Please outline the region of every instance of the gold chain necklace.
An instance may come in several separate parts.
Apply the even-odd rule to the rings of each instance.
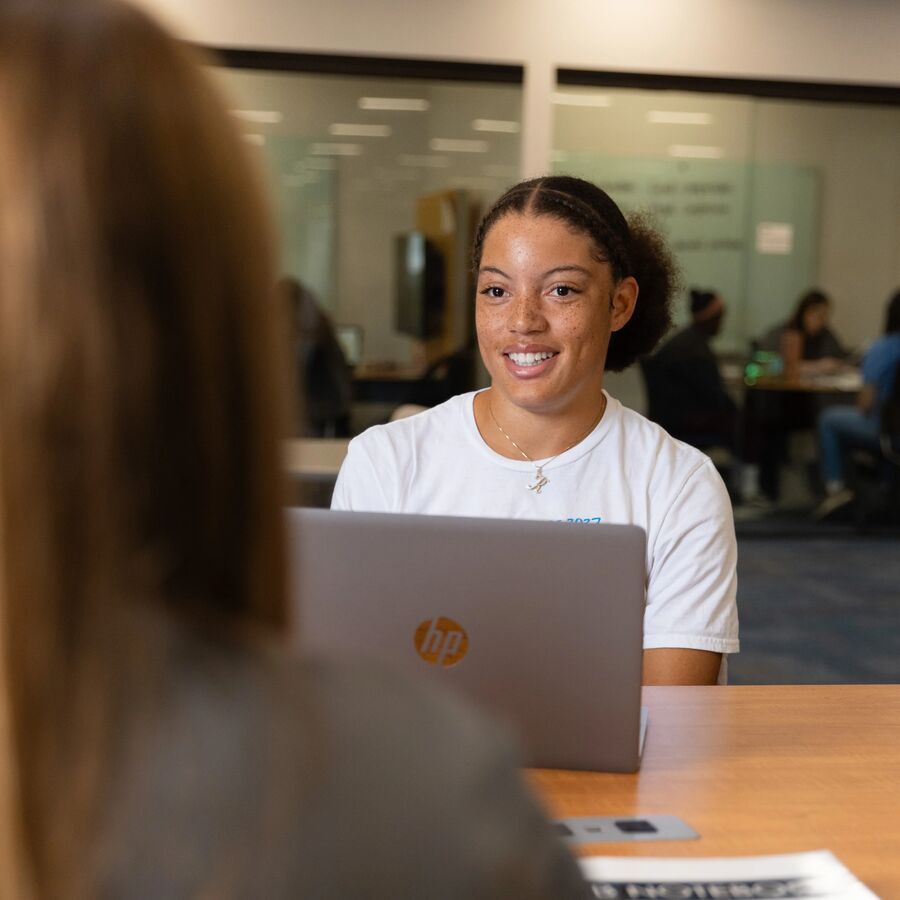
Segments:
[[[574,447],[586,438],[598,425],[606,409],[606,398],[603,394],[603,400],[600,412],[587,431],[573,443],[541,464],[539,464],[524,451],[503,428],[495,417],[490,400],[488,402],[489,413],[494,424],[503,435],[522,456],[528,462],[536,468],[535,481],[527,486],[528,490],[540,495],[542,490],[549,482],[548,478],[543,474],[543,469],[561,455]]]

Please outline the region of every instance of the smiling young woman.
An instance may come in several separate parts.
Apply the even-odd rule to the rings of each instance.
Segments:
[[[371,429],[352,442],[336,487],[332,506],[344,509],[638,524],[647,532],[647,602],[644,624],[644,677],[646,683],[712,683],[723,673],[722,655],[737,651],[736,552],[732,513],[726,491],[709,459],[611,398],[603,388],[604,370],[622,370],[653,349],[670,324],[670,305],[677,281],[674,263],[661,237],[637,216],[628,222],[609,195],[591,183],[563,175],[526,181],[508,190],[483,217],[474,241],[473,264],[476,275],[476,327],[481,354],[491,380],[490,388],[455,398],[423,414]]]
[[[599,260],[590,239],[556,218],[515,213],[502,218],[486,237],[478,274],[476,318],[481,353],[493,387],[475,397],[475,414],[482,436],[493,449],[506,457],[521,458],[497,430],[496,422],[503,422],[523,440],[535,458],[550,457],[586,435],[598,421],[606,404],[601,381],[611,332],[622,328],[634,310],[639,287],[632,276],[615,283],[608,262]]]

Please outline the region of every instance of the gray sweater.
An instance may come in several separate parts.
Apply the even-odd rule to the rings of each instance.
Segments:
[[[455,697],[377,670],[299,661],[183,635],[166,647],[153,699],[128,717],[122,743],[90,896],[142,900],[169,898],[323,898],[412,900],[570,898],[590,896],[570,855],[558,842],[520,780],[512,747],[503,735]]]

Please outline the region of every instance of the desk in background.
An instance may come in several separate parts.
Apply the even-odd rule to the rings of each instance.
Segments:
[[[291,479],[294,496],[290,497],[291,504],[327,508],[330,504],[335,481],[347,451],[350,438],[306,438],[286,441],[283,448],[283,457],[286,470]]]
[[[722,379],[729,393],[738,402],[745,391],[754,389],[771,391],[854,395],[860,391],[863,383],[861,371],[856,368],[847,368],[835,373],[822,373],[814,375],[787,377],[783,374],[774,375],[764,374],[748,379],[745,374],[745,363],[727,359],[719,365]]]
[[[806,440],[813,449],[806,462],[814,464],[817,457],[814,435],[817,419],[823,409],[834,404],[852,404],[863,383],[859,370],[849,369],[840,372],[788,377],[783,374],[772,375],[761,374],[747,381],[744,387],[741,444],[744,463],[758,464],[762,491],[774,501],[780,497],[781,467],[797,459],[789,450],[788,435],[799,433],[807,436]],[[810,484],[806,490],[810,501],[815,498],[818,488]]]
[[[845,395],[855,395],[861,390],[863,383],[861,372],[855,368],[841,372],[789,377],[782,375],[761,375],[751,382],[746,383],[748,389],[754,390]]]
[[[423,376],[424,370],[420,367],[400,367],[392,368],[367,365],[355,368],[353,372],[354,402],[359,403],[376,403],[397,405],[408,402],[415,386]]]
[[[307,438],[286,441],[284,447],[284,458],[287,471],[293,477],[303,479],[335,480],[346,454],[350,438]]]
[[[553,816],[673,814],[683,819],[701,835],[697,841],[586,845],[578,848],[585,855],[672,856],[755,855],[829,849],[881,898],[900,897],[900,685],[864,686],[644,687],[643,703],[651,711],[641,771],[632,775],[536,770],[529,775]]]

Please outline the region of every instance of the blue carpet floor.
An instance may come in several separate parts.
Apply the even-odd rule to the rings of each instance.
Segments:
[[[894,537],[761,538],[743,537],[739,540],[738,591],[742,651],[729,660],[729,682],[733,684],[784,683],[880,683],[900,681],[900,542]]]

